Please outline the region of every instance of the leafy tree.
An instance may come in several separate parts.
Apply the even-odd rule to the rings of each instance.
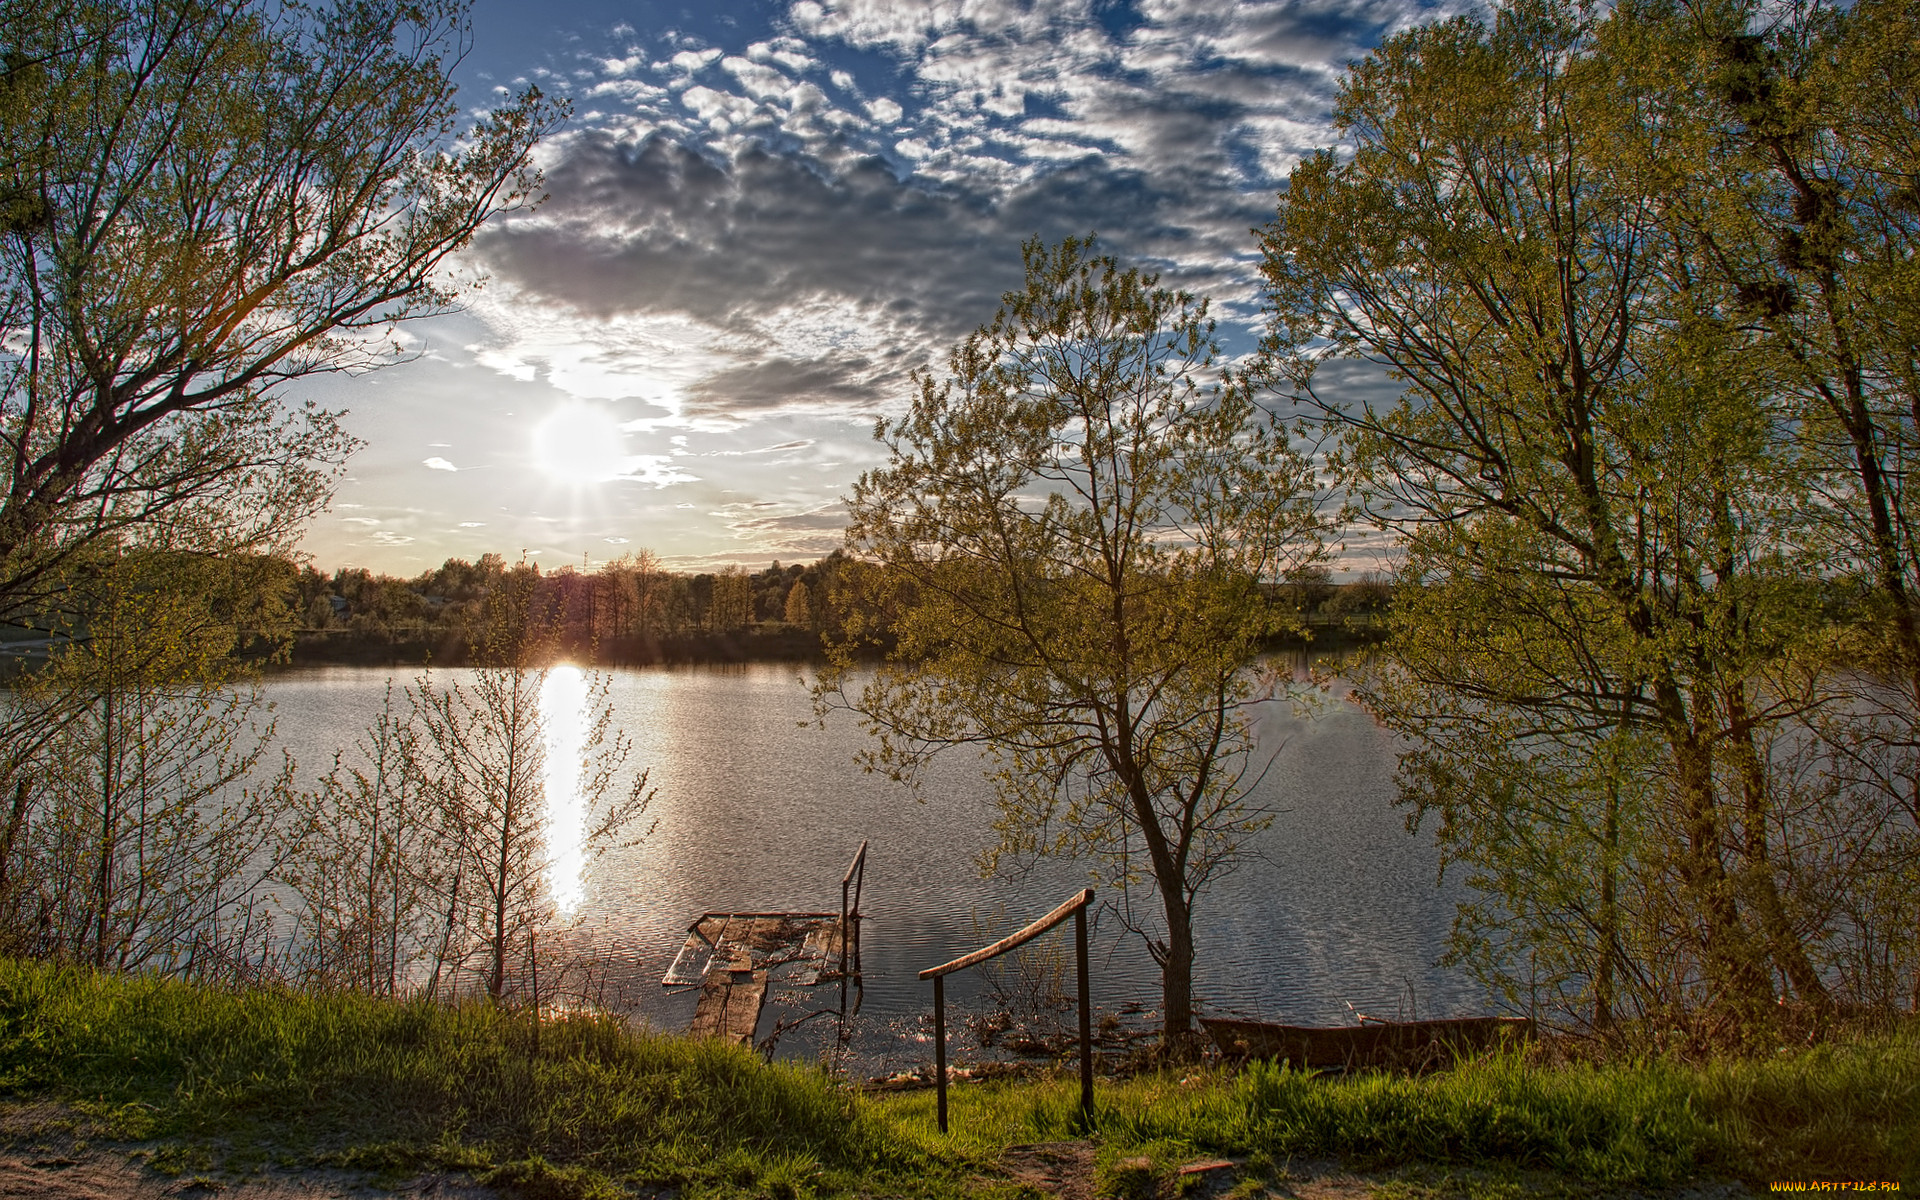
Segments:
[[[1252,664],[1259,641],[1283,620],[1261,587],[1323,553],[1311,468],[1257,412],[1239,381],[1220,375],[1206,304],[1093,252],[1091,241],[1069,240],[1057,246],[1025,245],[1026,289],[1006,295],[998,315],[950,353],[948,378],[921,375],[907,416],[877,428],[888,464],[861,477],[850,500],[849,550],[878,564],[841,577],[862,585],[869,610],[885,613],[899,645],[872,677],[852,674],[861,628],[838,644],[834,666],[817,684],[817,704],[853,707],[877,740],[865,766],[913,783],[934,754],[961,746],[985,752],[1000,813],[987,869],[1010,855],[1086,855],[1115,884],[1149,883],[1160,911],[1148,944],[1162,972],[1166,1045],[1182,1053],[1192,1028],[1195,901],[1270,817],[1248,805],[1249,706],[1272,694],[1277,679]]]
[[[1394,36],[1344,81],[1336,119],[1354,155],[1319,154],[1296,169],[1263,241],[1272,325],[1267,358],[1277,377],[1335,439],[1330,462],[1368,517],[1399,535],[1405,553],[1387,653],[1362,674],[1359,696],[1411,740],[1401,777],[1417,815],[1438,815],[1443,849],[1500,900],[1463,914],[1455,946],[1511,991],[1540,969],[1605,1027],[1627,982],[1638,1010],[1749,1021],[1774,1011],[1781,993],[1826,1006],[1829,965],[1853,937],[1829,901],[1878,869],[1844,832],[1862,820],[1857,798],[1808,788],[1781,731],[1820,701],[1782,682],[1824,636],[1806,581],[1819,572],[1820,517],[1789,396],[1751,358],[1753,295],[1727,282],[1699,222],[1713,188],[1738,191],[1745,177],[1714,183],[1694,174],[1727,136],[1701,97],[1715,61],[1687,12],[1653,3],[1603,13],[1547,0],[1526,0],[1484,21],[1464,18]],[[1341,356],[1385,366],[1403,390],[1387,404],[1322,381],[1321,366]]]
[[[398,348],[389,335],[395,322],[445,310],[453,296],[443,264],[489,216],[529,204],[540,183],[527,155],[561,111],[532,90],[459,132],[449,72],[466,36],[462,6],[453,0],[274,6],[254,0],[0,0],[0,620],[19,622],[68,596],[62,576],[102,540],[209,551],[284,545],[326,500],[334,473],[352,444],[329,412],[282,399],[283,384],[320,373],[376,367]]]
[[[787,624],[803,629],[810,629],[814,627],[813,607],[809,591],[804,580],[796,579],[787,594],[784,606],[784,619]]]
[[[744,571],[737,567],[729,567],[713,575],[710,607],[707,613],[707,626],[715,632],[731,632],[746,628],[753,621],[753,597],[751,581]]]
[[[1867,595],[1824,661],[1814,661],[1799,684],[1815,697],[1808,724],[1825,746],[1823,770],[1858,796],[1876,795],[1885,809],[1875,849],[1912,862],[1920,851],[1920,773],[1920,541],[1906,485],[1920,466],[1920,69],[1911,50],[1920,38],[1920,16],[1911,5],[1876,1],[1847,6],[1802,5],[1763,20],[1744,4],[1709,8],[1685,21],[1668,57],[1692,56],[1693,101],[1711,116],[1717,134],[1668,188],[1672,217],[1706,248],[1704,279],[1734,299],[1742,342],[1741,369],[1753,388],[1774,394],[1793,428],[1809,502],[1811,548],[1823,571],[1852,574]],[[1903,952],[1868,956],[1886,968],[1904,960],[1906,1002],[1920,1008],[1920,922],[1909,916]],[[1870,990],[1885,994],[1890,978]]]

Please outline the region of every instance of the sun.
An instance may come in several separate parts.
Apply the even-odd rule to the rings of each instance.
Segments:
[[[532,448],[534,461],[545,473],[559,481],[574,483],[600,482],[618,476],[626,465],[620,425],[614,416],[603,407],[585,404],[570,404],[555,411],[538,424],[533,433]]]

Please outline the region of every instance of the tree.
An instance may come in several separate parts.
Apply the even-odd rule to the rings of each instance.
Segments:
[[[741,568],[736,566],[723,569],[712,577],[711,603],[707,613],[707,624],[713,632],[732,632],[746,628],[753,621],[753,598],[751,580]]]
[[[540,186],[528,153],[562,111],[532,90],[457,133],[450,70],[465,38],[463,7],[453,0],[278,6],[251,0],[109,0],[93,3],[0,0],[0,414],[0,621],[21,622],[65,594],[63,575],[101,541],[214,551],[284,544],[323,503],[351,442],[329,412],[281,398],[284,384],[316,374],[376,367],[399,348],[388,335],[394,323],[445,310],[453,296],[443,264],[490,215],[526,206]]]
[[[1680,44],[1696,57],[1697,99],[1720,133],[1673,189],[1675,213],[1705,247],[1711,281],[1740,305],[1745,376],[1774,393],[1790,415],[1816,522],[1810,534],[1825,570],[1854,576],[1866,594],[1827,661],[1814,663],[1803,685],[1827,702],[1810,707],[1810,726],[1826,748],[1824,770],[1857,794],[1876,793],[1886,807],[1885,826],[1906,836],[1896,856],[1914,860],[1920,820],[1915,748],[1920,745],[1920,540],[1906,486],[1920,462],[1920,145],[1920,74],[1911,51],[1920,35],[1920,16],[1911,5],[1876,1],[1848,6],[1799,5],[1761,21],[1745,4],[1706,9],[1692,19]],[[1907,919],[1909,949],[1880,962],[1906,961],[1906,1003],[1920,1007],[1920,913]]]
[[[1708,186],[1694,174],[1724,134],[1700,100],[1710,49],[1677,8],[1641,3],[1606,14],[1548,0],[1527,0],[1482,21],[1464,18],[1394,36],[1344,81],[1335,121],[1356,146],[1350,159],[1324,152],[1296,168],[1263,243],[1272,327],[1265,355],[1275,378],[1335,439],[1332,465],[1368,517],[1398,534],[1404,551],[1387,653],[1362,675],[1358,696],[1411,742],[1401,776],[1415,819],[1435,813],[1448,861],[1465,862],[1500,903],[1463,912],[1454,947],[1510,989],[1542,964],[1603,1029],[1629,980],[1636,1006],[1682,1020],[1704,1008],[1711,1028],[1761,1020],[1785,993],[1821,1009],[1831,999],[1825,970],[1853,938],[1831,901],[1877,867],[1844,832],[1862,819],[1855,797],[1809,789],[1780,733],[1819,701],[1782,682],[1821,640],[1817,522],[1793,407],[1750,358],[1752,294],[1726,284],[1696,218],[1711,186],[1738,192],[1744,176]],[[1320,366],[1340,356],[1384,366],[1403,390],[1390,403],[1317,382]]]
[[[350,757],[340,753],[316,792],[298,794],[282,835],[286,847],[280,878],[297,898],[294,958],[296,974],[310,985],[353,988],[371,994],[396,995],[406,988],[414,965],[435,951],[434,901],[451,890],[434,837],[436,826],[421,760],[420,731],[395,704],[391,683],[376,714]]]
[[[17,686],[10,700],[5,745],[14,802],[6,835],[6,918],[21,949],[104,968],[153,970],[225,979],[248,976],[266,952],[259,886],[276,868],[274,827],[289,807],[293,764],[273,770],[267,757],[273,732],[258,689],[236,684],[228,658],[236,633],[210,588],[189,586],[162,562],[136,555],[93,577],[86,600],[89,622]]]
[[[985,752],[1000,814],[986,870],[1010,855],[1086,855],[1115,884],[1150,883],[1160,915],[1148,944],[1162,972],[1166,1045],[1177,1054],[1191,1036],[1195,900],[1270,818],[1247,803],[1251,705],[1272,694],[1277,678],[1252,664],[1262,639],[1285,621],[1261,587],[1323,553],[1312,471],[1278,430],[1259,421],[1246,389],[1220,372],[1205,305],[1071,239],[1053,248],[1025,245],[1026,289],[1006,295],[998,315],[950,353],[948,379],[921,374],[907,415],[875,429],[889,462],[861,477],[850,500],[849,550],[876,565],[841,575],[866,589],[865,608],[882,611],[899,641],[887,664],[850,695],[859,622],[815,688],[821,710],[842,703],[862,714],[876,741],[864,764],[910,784],[939,751],[969,746]]]
[[[784,619],[786,623],[800,629],[812,629],[815,623],[811,598],[805,580],[796,579],[787,593],[784,606]]]
[[[494,607],[480,659],[465,683],[424,677],[408,692],[419,743],[407,760],[417,788],[431,806],[447,920],[437,962],[459,963],[477,957],[482,989],[497,1003],[516,986],[515,971],[535,964],[535,939],[565,906],[561,895],[590,864],[606,849],[638,840],[631,830],[652,799],[643,770],[617,791],[614,785],[629,755],[629,743],[614,725],[606,678],[552,662],[559,626],[527,621],[538,576],[514,571],[489,598]],[[565,699],[554,684],[562,678],[577,683],[573,711],[551,711]],[[555,740],[562,722],[571,726],[570,745]]]

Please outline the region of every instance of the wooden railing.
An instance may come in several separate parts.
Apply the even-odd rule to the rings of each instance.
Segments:
[[[1084,914],[1095,893],[1088,887],[1041,918],[1010,935],[946,963],[920,971],[919,978],[933,982],[938,1125],[943,1134],[948,1128],[944,995],[944,976],[1000,956],[1051,930],[1070,916],[1075,920],[1076,956],[1078,987],[1081,1109],[1090,1119],[1093,1107],[1092,1088],[1091,1016],[1086,918]]]
[[[853,947],[853,966],[856,973],[859,969],[857,925],[859,918],[859,901],[864,879],[864,867],[869,843],[863,839],[843,878],[842,891],[840,967],[844,999],[844,981],[849,977],[849,944]]]

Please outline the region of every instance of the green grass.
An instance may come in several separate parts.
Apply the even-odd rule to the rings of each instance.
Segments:
[[[1258,1064],[1238,1073],[1194,1070],[1104,1085],[1095,1091],[1101,1163],[1146,1155],[1164,1171],[1204,1156],[1235,1156],[1278,1170],[1291,1160],[1339,1157],[1362,1169],[1417,1165],[1544,1173],[1581,1185],[1662,1188],[1704,1176],[1742,1179],[1763,1188],[1770,1179],[1920,1181],[1920,1030],[1909,1027],[1898,1035],[1829,1045],[1771,1060],[1721,1062],[1701,1067],[1667,1060],[1538,1068],[1514,1054],[1483,1059],[1451,1072],[1420,1077],[1373,1074],[1333,1079]],[[969,1155],[988,1157],[1008,1143],[1069,1138],[1081,1133],[1076,1080],[1036,1084],[991,1083],[954,1088],[950,1102],[951,1143]],[[940,1146],[930,1094],[904,1094],[876,1102],[897,1129],[931,1154]]]
[[[536,1044],[525,1014],[268,990],[238,993],[0,959],[0,1094],[61,1100],[90,1137],[151,1142],[154,1166],[176,1173],[243,1170],[262,1163],[344,1165],[390,1180],[425,1169],[467,1170],[535,1200],[596,1200],[669,1187],[689,1197],[976,1196],[977,1176],[1011,1144],[1092,1136],[1101,1183],[1116,1194],[1143,1190],[1130,1159],[1147,1158],[1158,1181],[1195,1157],[1242,1158],[1251,1180],[1278,1179],[1290,1161],[1338,1156],[1356,1168],[1409,1171],[1386,1190],[1404,1196],[1456,1194],[1455,1176],[1480,1179],[1466,1194],[1493,1196],[1552,1186],[1575,1194],[1598,1187],[1661,1188],[1699,1177],[1920,1180],[1920,1030],[1763,1059],[1694,1066],[1664,1061],[1542,1068],[1508,1056],[1421,1078],[1375,1075],[1336,1080],[1261,1066],[1236,1073],[1202,1070],[1100,1082],[1092,1130],[1079,1117],[1077,1079],[959,1084],[951,1090],[951,1135],[938,1134],[931,1091],[862,1098],[812,1069],[765,1065],[740,1048],[635,1032],[614,1019],[582,1016],[544,1023]]]
[[[230,993],[147,979],[0,961],[0,1091],[63,1098],[96,1123],[100,1135],[216,1146],[229,1167],[267,1160],[357,1167],[389,1177],[431,1167],[475,1170],[532,1196],[609,1196],[617,1183],[668,1186],[700,1193],[793,1197],[878,1184],[897,1194],[919,1191],[935,1163],[862,1111],[858,1099],[817,1072],[765,1064],[738,1047],[635,1033],[611,1018],[577,1017],[542,1024],[536,1051],[527,1017],[476,1004],[453,1007],[273,991]]]

